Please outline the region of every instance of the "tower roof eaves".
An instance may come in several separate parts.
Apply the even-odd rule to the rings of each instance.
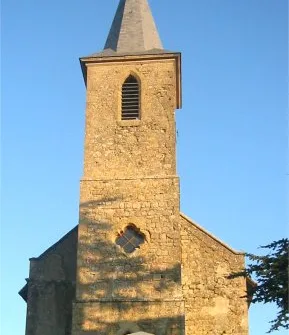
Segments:
[[[90,58],[97,58],[112,57],[131,56],[153,55],[170,54],[179,54],[180,52],[173,51],[164,49],[152,49],[144,51],[121,52],[117,52],[111,49],[104,49],[103,51],[97,52],[80,58],[80,60],[82,60]]]

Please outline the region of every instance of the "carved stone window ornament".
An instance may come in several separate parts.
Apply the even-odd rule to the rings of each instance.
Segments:
[[[140,245],[144,243],[145,239],[144,235],[135,227],[133,226],[129,226],[119,233],[116,239],[116,244],[123,248],[123,250],[127,253],[131,253],[135,251],[136,249],[140,247]]]

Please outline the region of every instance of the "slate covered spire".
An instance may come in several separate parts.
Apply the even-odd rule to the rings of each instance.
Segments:
[[[163,48],[155,23],[147,0],[120,0],[112,25],[105,44],[104,50],[107,51],[112,50],[117,53],[124,53],[147,52],[151,50],[163,50]]]

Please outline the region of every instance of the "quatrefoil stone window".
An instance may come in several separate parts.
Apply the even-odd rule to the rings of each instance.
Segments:
[[[139,230],[133,226],[129,226],[119,233],[117,238],[116,240],[116,244],[123,248],[123,250],[127,253],[131,253],[135,251],[136,249],[140,247],[140,245],[144,243],[145,239],[143,234],[139,232]]]

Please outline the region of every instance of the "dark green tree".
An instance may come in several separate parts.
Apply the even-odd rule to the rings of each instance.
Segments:
[[[255,289],[252,301],[254,303],[262,302],[265,303],[276,303],[278,310],[276,319],[270,321],[271,327],[268,332],[269,333],[280,328],[289,329],[288,298],[288,253],[289,241],[287,237],[280,240],[275,241],[268,245],[262,246],[259,248],[268,249],[269,253],[264,256],[259,256],[251,254],[246,254],[250,261],[250,263],[246,269],[246,275],[251,276],[257,281],[257,285]]]

